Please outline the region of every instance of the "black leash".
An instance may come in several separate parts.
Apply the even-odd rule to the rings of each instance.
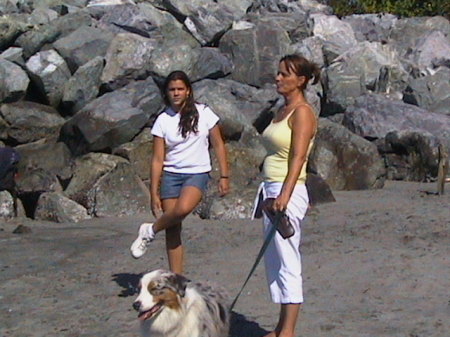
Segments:
[[[240,290],[233,301],[230,307],[230,311],[233,309],[237,301],[249,280],[259,263],[269,243],[274,236],[278,226],[279,221],[280,221],[283,214],[284,213],[279,212],[275,216],[274,220],[269,232],[266,237],[261,248],[255,261],[245,281]]]

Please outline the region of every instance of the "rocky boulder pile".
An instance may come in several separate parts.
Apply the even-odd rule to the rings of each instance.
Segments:
[[[439,158],[438,146],[450,147],[450,23],[443,17],[398,18],[392,15],[353,15],[338,19],[330,7],[311,0],[231,0],[227,1],[201,0],[2,0],[0,5],[0,140],[3,146],[14,147],[21,156],[16,180],[19,214],[32,218],[56,221],[77,221],[94,217],[127,215],[150,211],[148,186],[152,145],[151,127],[156,115],[163,109],[160,91],[161,82],[172,70],[183,69],[194,82],[196,100],[209,105],[221,118],[221,128],[226,141],[232,173],[232,194],[220,199],[216,193],[217,164],[212,173],[211,188],[196,212],[203,218],[249,218],[257,185],[261,180],[259,168],[266,153],[260,142],[260,134],[282,102],[274,87],[274,78],[280,57],[290,53],[300,53],[319,64],[323,75],[320,83],[308,89],[307,96],[315,106],[320,119],[316,145],[310,159],[308,186],[315,202],[332,200],[331,190],[382,188],[385,179],[428,181],[436,178]],[[11,194],[5,191],[0,194],[1,218],[13,217]]]

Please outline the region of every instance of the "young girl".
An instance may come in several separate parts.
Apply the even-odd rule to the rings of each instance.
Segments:
[[[229,192],[229,174],[226,151],[218,125],[219,118],[208,106],[195,103],[191,84],[186,74],[181,71],[173,71],[166,79],[163,89],[164,100],[167,107],[157,118],[151,132],[154,136],[151,166],[151,207],[153,215],[158,218],[155,223],[145,223],[140,226],[138,236],[131,246],[131,253],[134,258],[139,258],[146,252],[148,244],[154,239],[155,234],[162,230],[166,230],[166,247],[171,271],[182,274],[184,262],[184,251],[181,240],[181,234],[182,220],[195,209],[201,200],[207,186],[211,169],[211,163],[208,149],[210,140],[214,149],[219,165],[220,172],[219,185],[219,194],[223,196]]]

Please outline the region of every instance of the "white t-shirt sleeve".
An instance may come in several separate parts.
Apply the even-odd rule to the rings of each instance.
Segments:
[[[203,109],[205,117],[205,120],[208,130],[211,130],[218,122],[220,118],[213,112],[211,108],[205,105]]]
[[[163,138],[165,134],[162,125],[162,114],[158,116],[151,130],[152,135],[157,136]]]

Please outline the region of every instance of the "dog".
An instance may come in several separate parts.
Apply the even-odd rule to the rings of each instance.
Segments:
[[[225,291],[208,283],[193,283],[183,276],[166,270],[160,269],[144,274],[140,280],[139,293],[132,307],[139,312],[138,316],[141,323],[141,330],[142,336],[163,337],[228,337],[229,323],[229,298]]]

